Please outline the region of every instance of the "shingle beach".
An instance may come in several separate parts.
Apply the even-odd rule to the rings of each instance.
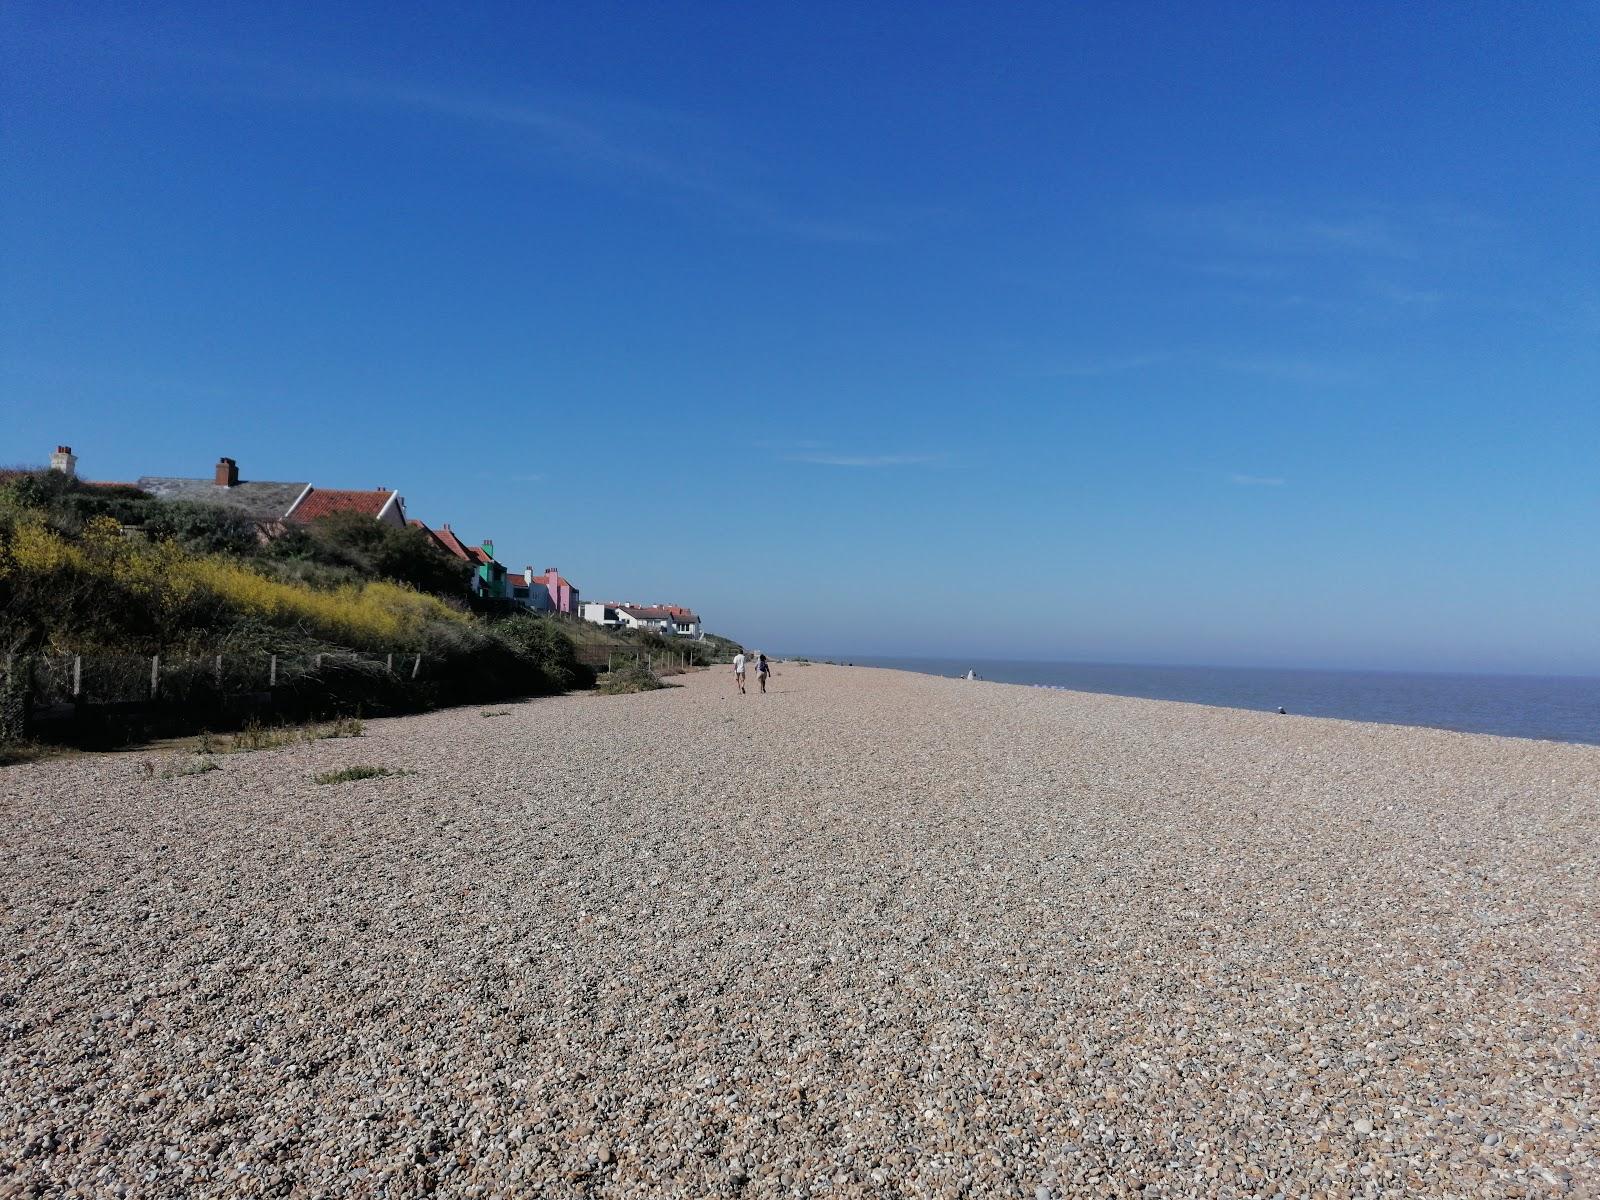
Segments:
[[[845,668],[779,664],[773,694],[737,696],[722,670],[643,696],[583,695],[368,723],[366,736],[221,757],[210,773],[163,779],[173,758],[148,751],[50,761],[0,769],[0,1196],[1016,1196],[1600,1196],[1600,748],[1262,714]],[[366,763],[415,773],[319,786],[313,774]]]

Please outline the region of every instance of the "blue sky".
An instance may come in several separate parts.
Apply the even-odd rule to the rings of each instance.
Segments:
[[[248,476],[401,488],[412,514],[494,542],[512,567],[557,565],[589,595],[692,603],[713,627],[773,650],[1600,673],[1600,8],[1594,4],[930,6],[890,4],[451,6],[61,6],[12,1],[0,16],[0,458],[36,462],[65,440],[91,478],[204,473],[224,453]]]

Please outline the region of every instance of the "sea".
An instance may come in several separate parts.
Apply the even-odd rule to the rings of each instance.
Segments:
[[[1600,677],[1528,676],[1263,668],[1133,665],[1102,663],[877,657],[848,659],[857,665],[887,667],[949,677],[964,676],[969,669],[990,681],[1271,712],[1281,707],[1293,714],[1600,745]]]

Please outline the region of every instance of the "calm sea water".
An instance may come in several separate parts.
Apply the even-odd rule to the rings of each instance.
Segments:
[[[1127,665],[1089,663],[897,658],[858,658],[855,663],[948,676],[963,675],[970,667],[986,680],[1273,712],[1282,705],[1289,713],[1573,742],[1600,744],[1600,678],[1400,673],[1287,669]]]

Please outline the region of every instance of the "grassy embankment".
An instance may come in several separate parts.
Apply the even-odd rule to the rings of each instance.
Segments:
[[[227,702],[231,691],[260,690],[271,655],[279,658],[273,708],[281,715],[314,716],[359,710],[377,713],[552,693],[594,684],[598,645],[622,655],[677,652],[703,662],[728,644],[673,646],[653,635],[618,634],[553,617],[475,613],[465,603],[467,566],[439,552],[420,531],[388,529],[368,519],[331,519],[262,543],[252,523],[222,508],[159,501],[133,489],[90,486],[46,471],[13,476],[0,487],[0,660],[10,664],[0,691],[0,747],[26,739],[27,693],[38,689],[39,663],[79,655],[92,670],[149,673],[149,655],[162,660],[158,711],[120,731],[124,736],[226,726],[248,718]],[[419,655],[424,665],[415,676],[391,666]]]

